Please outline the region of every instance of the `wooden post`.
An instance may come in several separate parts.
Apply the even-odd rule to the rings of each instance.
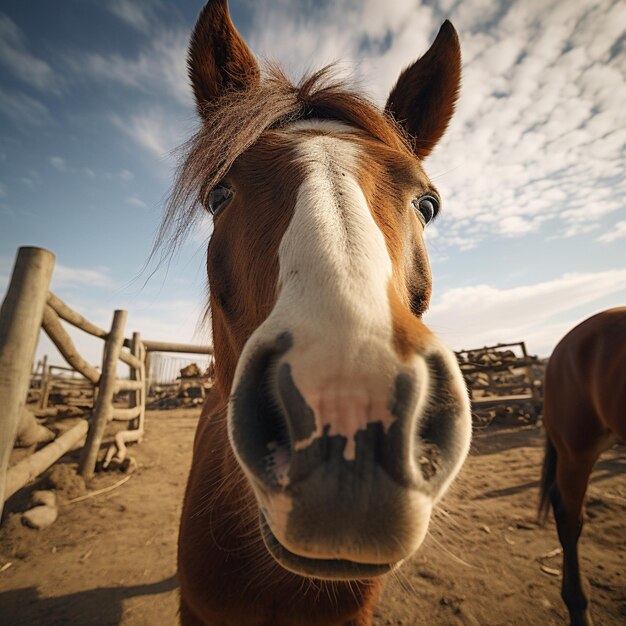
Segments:
[[[141,353],[141,344],[140,333],[134,332],[132,336],[131,347],[131,354],[136,357],[139,357]],[[130,393],[130,401],[129,406],[130,408],[141,406],[142,396],[141,390],[137,390]],[[130,367],[130,380],[135,381],[142,381],[145,388],[145,382],[142,378],[141,373],[137,368]],[[133,419],[129,425],[129,429],[136,429],[138,426],[138,419]]]
[[[135,332],[130,343],[127,339],[124,345],[130,347],[132,356],[140,367],[130,367],[130,381],[117,381],[116,388],[130,390],[130,407],[126,409],[114,408],[113,419],[129,420],[128,429],[117,432],[114,439],[115,443],[107,450],[103,463],[103,468],[108,467],[112,460],[120,464],[126,459],[127,451],[126,443],[141,442],[144,432],[146,395],[145,362],[145,349],[140,339],[140,334]]]
[[[118,361],[124,340],[124,332],[127,316],[127,311],[115,310],[111,330],[106,340],[103,353],[102,371],[98,388],[98,394],[85,446],[82,453],[78,472],[87,480],[91,478],[94,472],[98,453],[102,440],[107,422],[111,419],[113,412],[113,396],[115,391]]]
[[[31,386],[34,390],[37,379],[39,382],[39,390],[41,387],[41,383],[45,369],[47,365],[47,355],[44,355],[42,359],[37,361],[37,363],[34,367],[31,376]],[[41,374],[39,371],[41,367]]]
[[[137,423],[137,428],[140,432],[143,438],[143,434],[145,421],[145,415],[147,399],[147,385],[145,364],[146,354],[144,345],[139,340],[138,345],[138,356],[142,363],[142,365],[138,373],[139,379],[144,383],[139,396],[140,414]]]
[[[46,372],[48,364],[48,354],[44,355],[41,363],[42,369],[41,373],[40,386],[40,391],[43,387],[44,379]]]
[[[151,389],[151,367],[152,353],[144,350],[145,354],[144,366],[145,372],[145,392],[146,400],[150,393]]]
[[[51,376],[50,369],[53,366],[47,366],[44,375],[42,386],[42,391],[40,401],[40,409],[47,409],[48,405],[50,386],[50,380]]]
[[[15,439],[18,424],[29,386],[31,369],[40,329],[49,286],[55,262],[55,255],[46,249],[31,247],[22,247],[18,251],[9,287],[0,311],[0,516],[5,499],[6,475],[10,455]]]

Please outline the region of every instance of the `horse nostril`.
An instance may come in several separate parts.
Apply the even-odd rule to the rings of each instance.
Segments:
[[[286,481],[291,457],[291,439],[288,425],[281,406],[276,396],[276,369],[275,364],[271,364],[265,371],[260,383],[257,401],[256,428],[257,432],[253,434],[259,438],[259,443],[265,447],[266,453],[263,457],[266,473],[271,479],[280,485]]]
[[[278,397],[277,384],[277,360],[290,346],[284,342],[284,337],[279,336],[274,344],[259,350],[251,357],[231,399],[231,434],[235,448],[240,459],[249,470],[270,488],[279,489],[286,479],[291,459],[291,438],[286,418]]]
[[[307,439],[315,433],[316,427],[315,415],[309,406],[296,385],[292,377],[292,371],[290,363],[284,362],[278,368],[276,377],[278,390],[282,404],[286,413],[291,417],[290,422],[291,435],[294,442]]]
[[[444,458],[451,453],[454,425],[460,410],[458,398],[451,392],[454,387],[450,379],[451,375],[443,357],[437,354],[428,356],[427,361],[431,383],[430,395],[434,400],[426,407],[418,433],[418,456],[417,461],[424,479],[431,480],[439,471],[444,463]]]

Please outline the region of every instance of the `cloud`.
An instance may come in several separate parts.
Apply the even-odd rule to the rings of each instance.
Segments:
[[[17,92],[10,93],[0,90],[0,111],[5,115],[18,124],[26,124],[34,126],[39,126],[44,125],[50,121],[50,114],[46,106],[37,100],[24,94]]]
[[[76,72],[87,78],[108,81],[149,94],[172,98],[180,105],[190,108],[192,104],[191,90],[187,77],[186,59],[189,34],[188,30],[178,29],[172,30],[162,29],[151,37],[150,43],[133,57],[126,57],[117,53],[109,54],[92,53],[81,55],[80,60],[69,60],[68,64]]]
[[[452,288],[442,294],[427,313],[426,323],[448,343],[456,349],[478,347],[499,342],[527,340],[532,351],[542,354],[548,354],[562,333],[555,334],[554,329],[567,329],[579,321],[577,309],[584,307],[593,313],[595,303],[603,298],[612,297],[618,302],[626,297],[626,268],[597,272],[569,273],[545,282],[504,289],[486,285]]]
[[[149,0],[140,4],[138,2],[130,0],[114,0],[106,6],[114,15],[140,32],[147,33],[150,29],[154,21],[156,9],[162,4],[155,0]]]
[[[49,64],[35,56],[27,50],[24,36],[21,30],[7,15],[0,13],[0,62],[20,80],[42,91],[52,91],[58,94],[60,81]]]
[[[124,181],[129,181],[134,179],[135,178],[134,173],[126,169],[125,169],[120,172],[120,178]]]
[[[67,163],[65,159],[59,156],[53,156],[49,158],[49,161],[54,168],[60,172],[64,173],[68,171]]]
[[[537,229],[539,225],[539,221],[534,221],[518,215],[510,215],[502,218],[498,223],[499,232],[504,235],[511,236],[523,235],[531,232]]]
[[[296,75],[304,70],[342,58],[381,105],[401,70],[427,50],[444,18],[450,18],[459,32],[464,60],[463,88],[455,117],[444,140],[426,164],[426,171],[433,173],[444,200],[438,246],[459,248],[459,238],[471,240],[465,250],[488,238],[538,236],[578,237],[597,229],[602,218],[626,209],[626,106],[626,47],[622,43],[626,4],[607,0],[544,3],[539,0],[436,2],[423,6],[411,0],[374,1],[310,4],[294,12],[286,0],[259,0],[247,3],[253,15],[249,39],[254,50],[274,56]]]
[[[69,289],[79,287],[91,287],[111,289],[116,287],[114,280],[110,277],[106,268],[99,268],[89,269],[73,267],[57,264],[54,269],[52,281],[52,290],[58,290]]]
[[[597,241],[604,242],[612,242],[618,239],[626,237],[626,220],[623,220],[616,223],[611,231],[609,231],[602,235],[597,238]]]
[[[185,134],[181,128],[177,127],[176,121],[172,115],[168,116],[162,108],[152,107],[144,112],[129,116],[127,120],[115,115],[111,118],[113,123],[127,134],[143,148],[158,158],[165,158],[184,140]]]
[[[475,235],[480,239],[500,233],[515,237],[538,231],[548,224],[565,236],[577,236],[594,228],[600,218],[624,208],[625,176],[615,176],[626,164],[623,148],[624,138],[617,129],[623,128],[626,118],[618,101],[626,97],[624,82],[617,69],[607,68],[587,56],[595,32],[583,6],[572,3],[556,11],[553,7],[534,7],[518,1],[490,31],[490,37],[460,37],[469,44],[471,61],[465,65],[464,90],[456,119],[449,134],[432,162],[436,167],[449,170],[440,186],[446,199],[445,226],[454,234],[476,225]],[[469,31],[477,18],[467,12]],[[601,3],[590,11],[594,16],[600,13]],[[478,219],[488,213],[490,220]]]
[[[72,267],[57,263],[54,269],[51,286],[51,289],[56,292],[68,290],[73,294],[75,288],[93,287],[112,290],[118,287],[109,274],[107,268],[99,267],[91,269]],[[14,262],[14,258],[0,257],[0,296],[9,284],[10,277]]]
[[[147,208],[147,204],[139,198],[135,196],[130,196],[125,199],[126,203],[130,205],[139,208],[143,208],[141,209]]]

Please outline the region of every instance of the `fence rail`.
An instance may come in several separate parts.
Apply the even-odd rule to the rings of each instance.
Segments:
[[[159,341],[143,340],[137,331],[129,338],[124,337],[127,311],[115,310],[110,330],[105,330],[84,317],[49,290],[55,262],[54,253],[40,248],[24,247],[18,250],[8,290],[0,311],[0,446],[0,516],[6,499],[54,463],[70,449],[84,441],[78,471],[88,480],[94,473],[97,457],[107,423],[114,420],[129,423],[127,428],[116,433],[113,444],[106,451],[103,465],[124,460],[128,443],[141,441],[144,433],[146,400],[151,354],[158,352],[170,352],[213,355],[213,347]],[[39,394],[40,414],[45,414],[50,389],[91,385],[95,399],[91,419],[80,421],[67,432],[26,459],[9,468],[9,459],[24,412],[31,380],[37,381],[34,388]],[[81,356],[62,321],[104,341],[100,371]],[[32,370],[36,346],[42,327],[70,367],[48,366],[46,357]],[[82,379],[53,377],[53,368],[80,373]],[[129,401],[127,409],[113,404],[114,396],[127,392]],[[119,360],[129,366],[129,378],[118,378],[117,371]],[[26,415],[35,423],[33,414]]]
[[[0,311],[0,405],[5,409],[0,416],[0,512],[6,498],[52,464],[71,447],[86,437],[78,470],[87,479],[93,475],[98,454],[107,422],[115,418],[130,422],[125,437],[126,441],[139,441],[143,434],[143,420],[145,412],[145,376],[144,351],[139,334],[135,333],[130,341],[131,351],[123,350],[127,312],[120,310],[114,312],[111,330],[107,332],[80,315],[48,289],[56,260],[51,252],[37,248],[19,248],[8,291]],[[35,349],[42,327],[67,363],[98,390],[91,420],[79,424],[53,442],[15,466],[8,468],[9,458],[16,437],[18,424],[25,407]],[[102,367],[100,372],[82,357],[62,324],[62,320],[104,341]],[[113,406],[114,393],[126,390],[130,395],[129,409],[120,409]],[[50,370],[43,367],[41,380],[42,402],[47,397],[50,381]],[[117,379],[117,367],[118,359],[130,366],[130,380]],[[123,444],[113,452],[118,455],[126,449]]]

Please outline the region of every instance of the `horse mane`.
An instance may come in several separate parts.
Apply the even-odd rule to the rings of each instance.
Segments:
[[[176,173],[175,180],[156,239],[156,246],[164,245],[172,252],[193,226],[198,214],[197,207],[202,204],[208,192],[223,179],[236,159],[256,142],[265,131],[278,129],[293,121],[312,119],[340,121],[366,132],[391,147],[410,152],[408,139],[400,126],[368,99],[347,87],[345,81],[337,78],[334,65],[329,65],[304,78],[295,86],[277,65],[268,65],[262,79],[245,90],[229,91],[201,111],[203,122],[197,132],[179,148],[180,160]]]

